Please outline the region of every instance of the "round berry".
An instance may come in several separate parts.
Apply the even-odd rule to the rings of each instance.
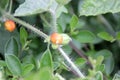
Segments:
[[[6,20],[4,24],[6,30],[10,31],[8,32],[13,32],[15,30],[16,26],[14,21],[10,20]]]
[[[63,37],[58,33],[53,33],[50,35],[50,39],[53,44],[62,44],[63,40]]]

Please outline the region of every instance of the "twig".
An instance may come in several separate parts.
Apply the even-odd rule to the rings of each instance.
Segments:
[[[40,36],[46,39],[48,36],[44,33],[38,29],[31,25],[17,18],[16,18],[8,13],[4,12],[0,7],[0,11],[8,18],[22,25],[28,29],[29,29]]]
[[[74,45],[72,41],[69,43],[69,44],[76,53],[83,58],[87,60],[87,62],[90,66],[92,69],[93,67],[91,63],[88,59],[87,56],[86,56],[81,52],[83,51],[81,51]]]
[[[86,77],[82,74],[82,73],[75,65],[66,54],[61,47],[58,47],[58,49],[61,54],[66,60],[70,65],[70,66],[72,69],[73,70],[74,70],[79,77],[84,78]]]

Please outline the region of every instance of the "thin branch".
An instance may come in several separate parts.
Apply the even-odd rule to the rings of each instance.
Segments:
[[[0,7],[0,11],[8,18],[22,25],[28,29],[29,29],[40,36],[46,39],[48,36],[44,33],[38,29],[31,25],[17,18],[16,18],[8,13],[4,12]]]
[[[82,73],[75,65],[70,59],[68,56],[67,54],[66,56],[66,54],[61,47],[58,47],[58,49],[61,54],[66,60],[70,65],[70,66],[72,69],[73,71],[74,69],[74,73],[75,71],[77,75],[82,78],[86,78],[85,77]]]
[[[69,44],[76,53],[83,58],[87,60],[87,62],[90,66],[92,69],[93,67],[91,63],[88,59],[87,56],[84,55],[82,51],[81,51],[74,45],[72,41],[69,43]]]

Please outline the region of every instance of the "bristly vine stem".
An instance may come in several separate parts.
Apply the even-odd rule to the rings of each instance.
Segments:
[[[73,50],[80,56],[85,59],[86,59],[88,66],[89,64],[92,69],[93,67],[93,66],[89,60],[87,56],[85,56],[83,52],[78,49],[73,43],[71,40],[69,44]]]
[[[75,65],[70,59],[67,55],[60,46],[59,48],[58,46],[58,49],[61,54],[66,60],[69,64],[72,69],[73,70],[74,70],[77,75],[82,78],[86,78],[85,77],[82,73]]]
[[[26,28],[31,30],[32,31],[45,39],[49,37],[49,36],[44,33],[38,29],[31,25],[17,18],[16,18],[10,14],[5,12],[5,10],[4,12],[0,6],[0,12],[4,15],[5,15],[6,18],[13,20],[18,23],[22,25]],[[82,73],[75,65],[66,54],[60,46],[58,49],[65,59],[69,64],[70,65],[72,69],[70,70],[74,70],[74,72],[78,75],[80,76],[78,77],[85,78],[85,77]],[[57,31],[56,22],[56,17],[54,17],[55,15],[54,11],[52,15],[53,19],[52,17],[53,21],[52,19],[53,23],[54,31]]]
[[[0,12],[1,10],[2,14],[6,15],[4,16],[22,25],[28,29],[29,29],[40,36],[46,39],[48,36],[44,33],[38,29],[31,25],[17,18],[16,18],[8,13],[4,12],[0,7]]]

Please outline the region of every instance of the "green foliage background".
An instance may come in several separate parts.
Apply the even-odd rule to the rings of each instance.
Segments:
[[[120,54],[120,12],[120,1],[118,0],[61,0],[6,0],[0,0],[0,73],[3,75],[0,75],[0,80],[120,80],[120,58],[119,60]],[[62,56],[57,49],[52,49],[51,44],[45,43],[45,40],[41,37],[38,36],[35,32],[28,29],[16,22],[17,27],[15,31],[11,33],[11,32],[6,31],[4,27],[4,23],[5,19],[10,18],[5,15],[7,14],[2,14],[1,7],[4,11],[8,12],[15,17],[22,20],[28,24],[28,23],[32,25],[36,28],[45,33],[49,36],[55,28],[53,24],[55,19],[58,33],[63,33],[67,34],[71,37],[72,41],[68,44],[63,46],[62,48],[79,69],[80,69],[85,76],[85,78],[80,78],[71,70],[68,62]],[[10,9],[12,3],[12,7],[10,11]]]

